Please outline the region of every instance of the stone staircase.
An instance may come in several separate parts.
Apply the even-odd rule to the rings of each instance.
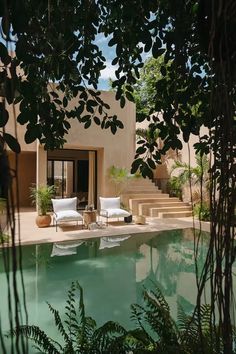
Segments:
[[[137,178],[130,181],[128,186],[126,190],[122,195],[122,202],[132,210],[132,215],[140,215],[163,218],[176,218],[192,216],[192,210],[190,205],[181,201],[175,197],[171,197],[167,194],[162,192],[150,179]]]

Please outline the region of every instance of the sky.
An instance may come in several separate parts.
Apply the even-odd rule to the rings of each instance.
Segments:
[[[116,79],[115,72],[117,66],[114,66],[111,64],[116,55],[115,52],[115,46],[111,47],[108,46],[108,43],[111,38],[111,36],[110,36],[106,38],[103,34],[99,34],[96,39],[95,45],[96,43],[102,51],[104,56],[106,59],[106,67],[105,69],[101,71],[101,76],[99,82],[98,89],[101,90],[108,90],[110,89],[109,84],[109,79],[114,80]],[[142,56],[143,60],[147,59],[152,54],[149,52],[147,53],[143,53]]]
[[[114,80],[116,79],[115,72],[117,66],[114,66],[111,64],[113,59],[116,57],[115,48],[115,46],[111,47],[108,46],[108,43],[111,38],[111,36],[106,37],[101,33],[97,35],[95,42],[102,51],[103,55],[106,59],[106,67],[105,69],[101,71],[101,74],[98,86],[99,91],[100,90],[109,90],[110,88],[109,83],[109,79]],[[149,55],[150,57],[150,53],[143,53],[142,57],[144,61]],[[11,43],[12,48],[8,48],[12,51],[14,51],[14,44]],[[5,45],[6,43],[2,40],[0,38],[0,42],[3,42]]]
[[[98,89],[103,90],[108,90],[109,88],[109,79],[115,80],[115,73],[116,67],[111,65],[111,63],[115,56],[115,47],[108,47],[108,43],[111,37],[107,37],[107,38],[101,34],[99,34],[96,39],[96,43],[102,51],[104,56],[106,59],[106,67],[105,69],[101,71],[101,77],[100,77]]]

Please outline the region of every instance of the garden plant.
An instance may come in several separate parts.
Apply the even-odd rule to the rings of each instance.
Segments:
[[[235,143],[236,67],[235,63],[236,43],[236,3],[231,0],[186,0],[178,1],[156,0],[136,0],[111,2],[103,0],[58,0],[54,2],[47,0],[0,1],[1,32],[0,51],[1,66],[0,77],[1,100],[0,105],[0,197],[7,199],[6,213],[11,232],[12,252],[13,285],[9,289],[9,322],[11,328],[21,326],[21,308],[17,290],[18,279],[16,275],[21,263],[16,261],[16,226],[15,213],[18,203],[13,197],[13,186],[17,176],[9,167],[6,145],[18,155],[21,147],[17,139],[17,126],[22,125],[26,127],[25,140],[27,144],[38,141],[47,149],[62,148],[71,125],[71,120],[75,120],[87,130],[93,123],[100,129],[109,129],[113,135],[124,127],[118,116],[109,114],[109,106],[101,100],[100,93],[97,89],[101,71],[106,67],[106,60],[96,38],[102,34],[108,41],[108,45],[115,50],[112,62],[116,77],[112,84],[121,107],[125,106],[126,100],[134,101],[134,88],[139,79],[145,55],[149,53],[156,59],[161,58],[160,74],[155,81],[155,93],[152,106],[148,112],[140,112],[137,117],[138,121],[148,120],[153,137],[156,130],[164,145],[160,147],[143,139],[139,141],[131,172],[140,171],[144,177],[152,177],[152,169],[170,149],[181,150],[182,146],[181,137],[187,143],[192,134],[200,137],[194,147],[201,156],[211,154],[210,183],[210,207],[211,221],[210,244],[203,272],[199,273],[196,266],[196,279],[198,290],[196,309],[199,339],[197,349],[199,353],[212,352],[204,335],[205,322],[201,311],[206,280],[210,279],[211,286],[210,319],[210,337],[219,353],[230,354],[234,353],[234,316],[233,279],[232,268],[235,258],[234,238],[235,234],[234,215],[236,200],[235,188],[236,176],[235,160],[236,154]],[[26,353],[27,344],[20,335],[12,338],[11,353]],[[8,130],[9,116],[7,107],[17,105],[21,108],[12,130]],[[0,344],[2,354],[6,353],[3,334],[0,326]],[[175,352],[176,336],[171,332],[169,336]],[[68,103],[77,97],[77,104],[70,110]],[[201,134],[201,126],[208,128],[209,134]],[[199,240],[196,235],[195,241],[197,253]],[[22,307],[26,311],[25,298]],[[15,310],[15,317],[11,310],[13,306]],[[164,330],[164,322],[159,325]]]

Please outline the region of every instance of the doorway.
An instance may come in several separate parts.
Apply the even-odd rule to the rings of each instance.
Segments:
[[[47,174],[47,181],[48,185],[56,185],[56,197],[61,198],[76,196],[78,200],[78,209],[84,209],[88,205],[92,205],[96,208],[97,192],[97,156],[96,151],[63,149],[61,150],[48,151]]]

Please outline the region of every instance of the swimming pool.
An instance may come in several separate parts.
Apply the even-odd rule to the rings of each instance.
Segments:
[[[130,317],[130,305],[141,301],[142,286],[147,286],[150,279],[157,281],[171,308],[172,316],[176,318],[178,301],[186,311],[191,311],[194,306],[196,293],[194,257],[193,229],[159,232],[155,235],[148,234],[138,235],[126,235],[118,237],[110,237],[66,243],[48,244],[26,246],[22,247],[23,257],[23,268],[29,323],[38,325],[50,336],[54,337],[53,319],[49,311],[46,301],[51,304],[63,314],[68,290],[72,281],[78,280],[84,291],[84,295],[86,314],[93,317],[99,326],[108,320],[117,321],[124,326],[130,328],[132,324]],[[0,278],[1,290],[0,307],[2,322],[2,327],[7,329],[7,295],[5,274],[3,270],[2,257],[0,257]],[[201,248],[199,254],[199,267],[201,267],[206,256],[208,235],[204,233],[202,239]]]

